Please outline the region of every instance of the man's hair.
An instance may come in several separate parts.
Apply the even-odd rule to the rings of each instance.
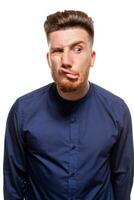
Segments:
[[[46,32],[47,39],[49,42],[49,37],[50,33],[54,32],[55,31],[69,29],[67,28],[79,27],[85,29],[89,35],[91,39],[93,45],[94,37],[94,24],[92,18],[90,17],[85,13],[81,11],[70,10],[66,10],[62,12],[57,12],[53,14],[47,16],[47,18],[44,24],[45,34]]]

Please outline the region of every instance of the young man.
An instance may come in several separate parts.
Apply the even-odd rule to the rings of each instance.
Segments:
[[[133,177],[133,146],[131,117],[127,106],[123,100],[104,89],[88,81],[89,72],[94,63],[96,54],[92,49],[94,37],[93,20],[84,13],[80,11],[65,11],[63,12],[58,12],[48,16],[44,26],[46,33],[49,47],[49,51],[47,55],[48,63],[49,64],[54,82],[44,87],[30,93],[18,99],[13,106],[8,116],[5,140],[4,175],[4,192],[5,200],[21,200],[25,198],[27,200],[130,200],[130,195]]]

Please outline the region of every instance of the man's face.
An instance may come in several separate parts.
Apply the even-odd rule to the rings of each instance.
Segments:
[[[63,92],[72,92],[77,90],[81,88],[88,83],[88,78],[90,67],[93,66],[95,58],[95,52],[92,51],[92,47],[91,40],[88,34],[84,29],[80,28],[68,28],[70,29],[60,30],[50,33],[49,40],[49,52],[47,55],[48,63],[51,69],[52,76],[59,89]]]

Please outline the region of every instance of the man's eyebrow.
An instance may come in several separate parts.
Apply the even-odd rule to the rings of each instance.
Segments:
[[[75,42],[74,42],[68,46],[70,46],[73,47],[77,45],[84,44],[86,43],[83,41],[77,41]]]
[[[50,51],[60,50],[60,51],[64,48],[60,47],[52,47],[51,46]]]
[[[71,48],[72,48],[76,46],[76,45],[80,45],[81,44],[85,45],[85,42],[80,40],[81,41],[77,41],[72,43],[65,46],[53,46],[49,49],[52,51],[65,49],[63,48],[67,46]]]

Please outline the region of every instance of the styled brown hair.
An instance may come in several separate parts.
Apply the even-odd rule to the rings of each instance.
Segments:
[[[94,37],[94,26],[92,18],[90,17],[85,13],[81,11],[70,10],[66,10],[62,12],[57,12],[53,14],[47,16],[47,18],[44,24],[45,34],[46,32],[47,39],[49,42],[49,35],[50,33],[55,31],[62,30],[74,27],[80,27],[86,30],[89,35],[91,39],[93,45]]]

